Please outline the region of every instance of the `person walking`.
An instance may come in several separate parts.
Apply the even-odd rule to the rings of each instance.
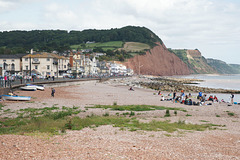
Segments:
[[[231,101],[231,104],[233,104],[234,94],[232,93],[230,97]]]
[[[20,82],[22,85],[22,80],[23,78],[21,74],[20,78]]]
[[[7,75],[5,75],[4,78],[5,83],[5,87],[6,87],[8,79]]]
[[[56,89],[52,88],[51,96],[54,97],[55,91],[55,90]]]
[[[173,102],[175,102],[176,96],[176,91],[174,91],[173,94]]]

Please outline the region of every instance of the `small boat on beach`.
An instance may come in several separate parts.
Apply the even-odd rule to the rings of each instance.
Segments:
[[[26,84],[26,86],[32,86],[36,87],[37,91],[38,90],[44,91],[44,86],[42,85],[38,85],[30,84]]]
[[[37,89],[37,87],[35,86],[27,85],[19,88],[22,90],[29,91],[36,91]]]
[[[11,95],[3,95],[1,96],[2,100],[6,100],[19,101],[27,101],[31,100],[31,97],[29,96],[25,96]]]

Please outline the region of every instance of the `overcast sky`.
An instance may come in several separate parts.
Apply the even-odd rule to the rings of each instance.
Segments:
[[[48,29],[75,30],[81,31],[85,29],[103,29],[120,28],[129,25],[147,27],[160,37],[168,48],[179,49],[199,49],[204,57],[222,60],[228,63],[240,64],[240,0],[0,0],[0,31]]]

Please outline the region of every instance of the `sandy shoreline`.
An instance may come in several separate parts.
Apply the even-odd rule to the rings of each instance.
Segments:
[[[175,122],[183,119],[186,123],[203,124],[207,121],[212,124],[227,125],[221,129],[202,131],[184,132],[183,134],[178,132],[171,133],[170,136],[166,136],[167,132],[161,131],[156,132],[138,131],[133,132],[127,131],[120,131],[119,128],[108,126],[102,126],[94,129],[86,128],[79,131],[69,131],[64,135],[58,135],[46,139],[32,136],[14,135],[0,135],[0,159],[115,159],[205,159],[240,159],[240,105],[228,106],[224,104],[215,103],[210,106],[189,106],[177,103],[173,103],[168,101],[160,101],[159,95],[154,95],[155,91],[148,89],[134,87],[135,91],[129,91],[129,86],[123,85],[125,81],[120,79],[99,83],[95,81],[85,82],[80,82],[77,84],[64,87],[53,86],[56,90],[55,98],[51,97],[50,85],[43,91],[30,92],[18,91],[16,94],[32,96],[33,98],[31,103],[21,102],[4,102],[4,110],[10,109],[14,111],[23,108],[30,108],[52,107],[53,105],[70,107],[77,106],[84,110],[86,106],[91,106],[95,104],[107,104],[111,105],[115,102],[119,105],[141,104],[171,107],[180,107],[185,109],[189,112],[179,112],[176,117],[171,111],[171,117],[164,117],[165,110],[159,111],[149,111],[141,112],[141,115],[135,116],[144,121],[159,120],[171,120],[171,122]],[[115,115],[116,111],[105,110],[101,109],[89,109],[85,112],[78,113],[81,118],[91,114],[102,115],[107,112],[111,115]],[[229,116],[225,111],[235,112],[235,116]],[[1,112],[1,117],[10,116],[12,114],[7,115]],[[186,116],[188,114],[193,116]]]

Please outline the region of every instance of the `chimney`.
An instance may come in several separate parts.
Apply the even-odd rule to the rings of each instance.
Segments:
[[[70,55],[70,61],[69,59],[70,63],[70,66],[73,67],[73,54],[71,50]]]

